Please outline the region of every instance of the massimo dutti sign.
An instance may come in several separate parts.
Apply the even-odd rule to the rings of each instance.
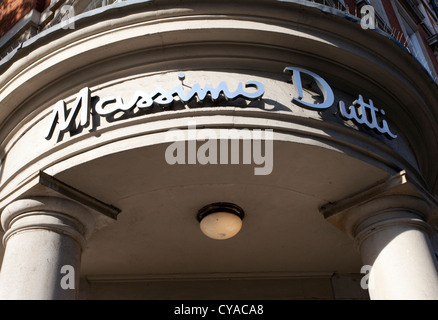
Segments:
[[[226,82],[222,81],[216,88],[208,84],[203,86],[196,82],[187,93],[181,83],[169,91],[157,86],[151,92],[136,91],[129,102],[124,102],[120,96],[100,97],[94,108],[93,112],[102,117],[111,117],[120,112],[127,113],[135,108],[142,110],[147,110],[155,106],[167,107],[177,100],[188,103],[195,99],[202,102],[208,99],[214,102],[221,98],[231,101],[241,98],[249,101],[261,100],[265,92],[265,87],[260,81],[254,81],[240,82],[235,90],[231,91]],[[329,84],[320,76],[310,71],[294,67],[286,67],[283,71],[291,73],[293,96],[292,102],[300,107],[320,111],[333,107],[335,99],[333,91]],[[90,121],[91,113],[91,93],[89,87],[84,87],[77,95],[76,99],[71,108],[67,110],[65,101],[61,100],[56,103],[51,114],[49,125],[45,134],[45,138],[50,140],[57,125],[61,133],[66,132],[78,127],[87,127]],[[374,106],[371,99],[367,104],[360,93],[358,97],[348,108],[343,101],[339,101],[338,107],[340,114],[344,120],[352,120],[359,126],[363,126],[385,135],[390,139],[394,139],[398,136],[391,131],[385,118],[385,111]],[[323,103],[312,103],[304,100],[302,80],[302,73],[314,80],[323,95]],[[185,80],[185,76],[182,72],[177,75],[180,81]],[[76,125],[78,119],[80,124]]]

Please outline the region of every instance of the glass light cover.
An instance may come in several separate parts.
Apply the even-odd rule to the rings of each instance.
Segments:
[[[228,239],[236,235],[240,230],[242,226],[242,221],[240,217],[234,214],[226,212],[218,212],[207,215],[203,218],[200,223],[200,227],[202,232],[207,236],[213,239],[220,240]]]

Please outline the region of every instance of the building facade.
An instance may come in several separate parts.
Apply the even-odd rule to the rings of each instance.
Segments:
[[[242,1],[153,0],[101,1],[4,1],[0,1],[0,204],[3,242],[0,297],[4,299],[438,299],[437,227],[438,207],[438,9],[436,1],[276,1],[272,0]],[[236,235],[228,237],[219,218],[206,222],[212,212],[234,217],[225,227],[237,224]],[[202,233],[220,228],[215,240]]]

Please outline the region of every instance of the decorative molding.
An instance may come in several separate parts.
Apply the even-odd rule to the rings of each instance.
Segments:
[[[117,217],[121,210],[111,205],[105,203],[73,187],[68,185],[57,179],[41,171],[39,174],[39,183],[71,199],[76,201],[97,211],[113,219],[117,219]]]
[[[418,24],[422,22],[425,18],[425,17],[421,11],[418,7],[419,4],[417,0],[402,0],[401,3],[407,10],[410,16],[412,17],[416,24]]]
[[[406,212],[428,223],[433,227],[437,228],[438,214],[438,204],[437,199],[418,184],[410,179],[405,171],[401,171],[385,180],[378,183],[368,189],[335,202],[322,205],[319,210],[323,215],[325,219],[336,227],[345,232],[354,239],[358,233],[363,228],[365,220],[367,225],[381,220],[389,219],[400,218],[400,214],[394,214],[392,217],[393,212]]]
[[[325,278],[329,279],[333,276],[333,272],[307,272],[303,273],[297,272],[277,272],[255,273],[212,273],[190,274],[185,273],[171,274],[149,274],[127,275],[88,275],[86,278],[89,283],[115,283],[138,282],[163,281],[198,281],[221,280],[258,280],[291,279],[320,278]]]
[[[347,197],[338,201],[325,204],[320,207],[320,211],[326,219],[338,214],[349,210],[373,199],[385,195],[401,194],[419,197],[423,199],[434,207],[438,208],[438,200],[419,184],[415,183],[413,180],[408,178],[407,172],[403,170],[396,174],[389,177],[389,178],[379,182],[375,185],[364,191]]]
[[[1,222],[2,228],[6,231],[3,238],[3,244],[6,245],[7,240],[14,234],[21,231],[45,229],[71,237],[84,247],[86,241],[91,235],[95,229],[96,222],[92,214],[83,206],[74,201],[52,196],[45,196],[43,197],[32,197],[16,200],[4,208],[1,214]]]
[[[404,226],[406,228],[422,230],[432,239],[434,233],[431,226],[421,219],[413,217],[393,217],[386,219],[382,219],[373,223],[367,225],[363,228],[357,227],[358,231],[354,237],[354,245],[356,250],[360,250],[362,243],[370,236],[383,230],[396,226],[399,228]]]

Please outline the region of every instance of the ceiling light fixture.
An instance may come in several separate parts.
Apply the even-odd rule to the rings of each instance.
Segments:
[[[236,205],[231,203],[221,202],[206,205],[198,211],[197,218],[200,224],[201,231],[207,236],[213,239],[220,240],[228,239],[236,235],[240,230],[242,226],[242,220],[244,217],[244,213],[243,209]]]

